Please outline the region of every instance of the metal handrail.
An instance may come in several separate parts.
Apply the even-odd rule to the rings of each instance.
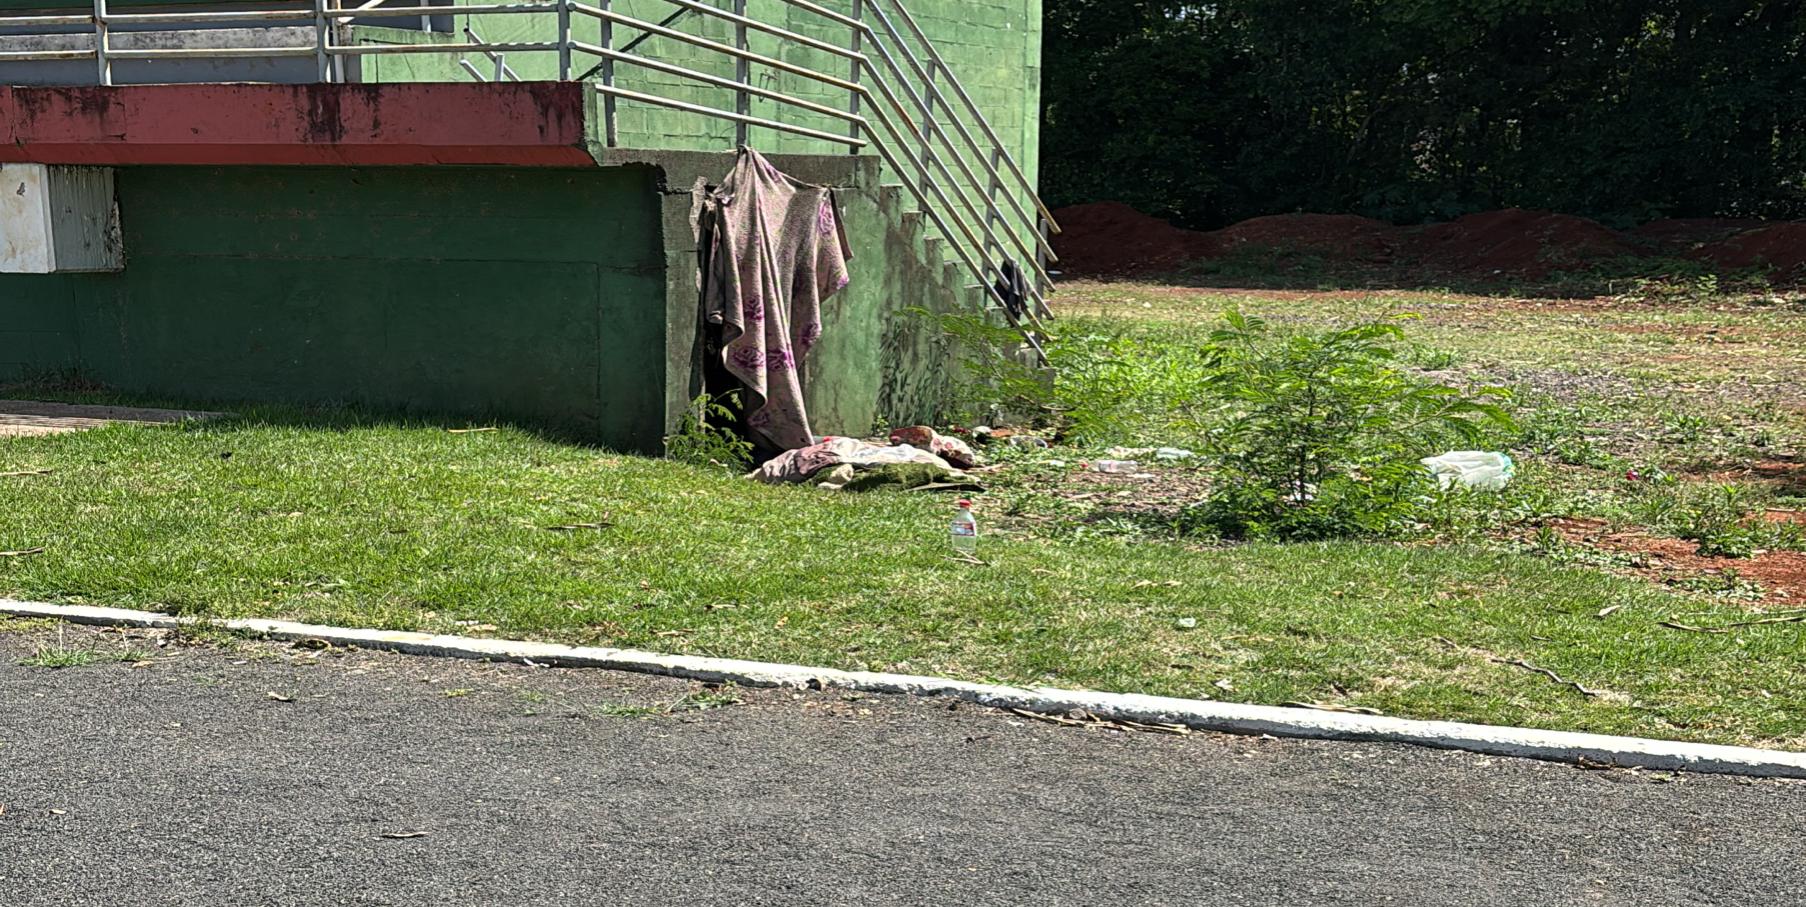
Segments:
[[[857,84],[775,58],[666,27],[619,13],[570,0],[566,0],[571,10],[596,18],[666,37],[725,55],[814,80],[838,89],[849,91],[864,91]]]
[[[1016,178],[1020,188],[1028,193],[1052,232],[1059,235],[1061,230],[1056,220],[1008,149],[970,95],[952,68],[948,67],[939,50],[901,0],[877,0],[891,3],[942,73],[946,74],[957,95],[991,143],[1002,152],[1002,157]]]
[[[574,78],[590,82],[605,101],[606,143],[617,145],[616,101],[653,105],[736,123],[740,137],[753,126],[877,153],[943,240],[955,263],[976,279],[993,307],[1003,310],[1039,354],[1038,313],[1052,317],[1045,298],[1053,283],[1047,265],[1058,260],[1047,237],[1060,228],[1016,159],[903,0],[849,0],[852,16],[811,0],[778,0],[848,32],[848,47],[747,15],[739,2],[729,11],[704,0],[663,0],[678,10],[658,23],[613,10],[611,0],[527,0],[438,7],[419,0],[368,0],[346,9],[342,0],[302,0],[295,8],[136,13],[110,13],[106,0],[94,0],[91,14],[0,16],[0,27],[91,28],[93,48],[0,51],[0,62],[93,59],[100,84],[112,84],[113,61],[314,57],[320,82],[343,80],[345,59],[396,54],[455,54],[462,70],[482,80],[484,76],[462,55],[482,52],[497,68],[497,78],[519,78],[502,59],[509,53],[557,53],[559,79],[573,79],[573,55],[582,54],[602,61]],[[554,39],[485,43],[466,23],[466,43],[357,44],[344,31],[351,21],[518,14],[557,17]],[[112,45],[120,36],[167,31],[175,27],[239,24],[311,26],[312,42],[290,46],[248,47],[120,48]],[[638,67],[735,94],[733,110],[616,85],[616,64]],[[732,78],[633,51],[653,36],[677,41],[736,62]],[[784,46],[851,61],[844,76],[823,72],[779,55],[757,53],[746,45],[749,31],[771,36]],[[846,96],[845,108],[752,82],[751,66],[787,73]],[[1011,257],[1031,280],[1028,309],[1021,319],[997,286]],[[751,112],[751,97],[845,124],[839,133]],[[733,25],[733,43],[717,41],[670,27],[685,14],[714,18]],[[600,44],[575,39],[572,25],[574,16],[601,22]],[[621,48],[613,41],[618,28],[639,33]]]
[[[928,99],[938,100],[943,109],[949,106],[928,71],[926,71],[883,10],[874,4],[873,13],[909,64],[927,93],[927,98],[916,94],[905,77],[900,83],[920,110],[924,110],[924,119],[931,132],[939,137],[973,189],[979,191],[980,180],[942,127],[938,118],[934,117]],[[1034,252],[1030,251],[1016,230],[1008,229],[1007,224],[1004,230],[1021,256],[1035,269],[1038,284],[1030,290],[1037,307],[1045,311],[1047,307],[1040,290],[1041,282],[1051,282]],[[990,245],[1000,252],[1005,250],[1004,244],[998,241],[989,226],[993,219],[1002,222],[993,199],[989,203],[986,212],[981,214],[968,200],[968,208],[981,222]],[[950,121],[967,147],[982,152],[982,147],[957,117],[949,117]],[[980,163],[988,168],[988,174],[993,182],[1002,179],[993,166],[984,161],[980,153]],[[878,44],[880,55],[893,70],[899,69],[894,59]],[[1022,212],[1028,228],[1032,230],[1037,225]],[[928,147],[928,138],[924,135],[925,147]],[[947,174],[950,181],[955,182],[951,174]],[[960,194],[965,201],[963,190]]]

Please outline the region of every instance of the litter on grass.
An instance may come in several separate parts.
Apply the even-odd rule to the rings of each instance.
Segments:
[[[1456,451],[1420,460],[1444,490],[1457,486],[1485,490],[1500,490],[1506,487],[1515,475],[1515,465],[1511,457],[1504,453],[1477,451]]]
[[[787,451],[748,474],[748,478],[775,485],[812,482],[822,489],[861,491],[893,486],[907,490],[983,490],[977,483],[946,456],[910,443],[895,443],[887,446],[851,438],[827,437],[809,446]],[[913,429],[899,430],[896,437],[913,437],[937,448],[970,467],[978,458],[965,444],[922,427],[925,436]]]

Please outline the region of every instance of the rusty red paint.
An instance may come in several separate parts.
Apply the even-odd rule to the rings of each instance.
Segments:
[[[214,84],[95,87],[0,87],[0,162],[108,165],[157,164],[241,165],[430,165],[595,166],[588,149],[582,83],[527,82],[523,83],[417,83],[366,85],[288,85]]]

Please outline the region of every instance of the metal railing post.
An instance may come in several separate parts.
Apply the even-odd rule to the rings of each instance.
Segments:
[[[617,147],[619,142],[617,107],[617,99],[613,94],[603,93],[605,143],[607,147]],[[605,55],[602,60],[600,72],[603,85],[610,88],[615,87],[615,58]],[[605,50],[610,51],[614,50],[614,23],[605,17],[601,22],[600,46]],[[598,0],[598,7],[605,12],[611,11],[612,0]]]
[[[331,73],[328,35],[329,36],[326,0],[313,0],[315,43],[316,73],[317,81],[321,83],[331,83]]]
[[[106,0],[94,0],[93,5],[95,48],[98,84],[105,86],[112,86],[111,61],[109,57],[109,30],[107,20],[107,9]]]
[[[856,53],[862,53],[864,33],[859,27],[850,28],[851,34],[849,49]],[[860,116],[862,96],[860,92],[849,92],[849,103],[848,112],[854,116]],[[856,59],[851,61],[849,81],[859,84],[863,71],[863,60]],[[860,22],[864,21],[864,0],[851,0],[851,16]],[[849,137],[859,138],[861,133],[861,123],[849,123]],[[859,148],[850,146],[849,154],[859,154]]]
[[[572,68],[571,0],[558,0],[558,51],[559,81],[570,81]]]
[[[743,85],[750,83],[751,73],[749,61],[742,57],[736,59],[736,81]],[[747,27],[743,24],[735,24],[735,47],[743,51],[749,50],[749,35]],[[750,114],[750,95],[744,91],[739,91],[736,97],[735,112],[745,117]],[[748,143],[749,127],[744,121],[736,122],[736,143],[743,146]],[[747,0],[734,0],[733,10],[736,15],[744,16],[747,8]]]
[[[1055,289],[1048,269],[1051,264],[1047,249],[1051,246],[1050,230],[1051,224],[1044,216],[1037,219],[1036,232],[1039,241],[1036,246],[1037,269],[1035,278],[1040,298],[1036,299],[1044,317],[1053,318],[1054,314],[1044,298]]]
[[[933,157],[933,136],[936,132],[934,107],[936,67],[933,61],[929,61],[924,76],[924,89],[922,97],[921,124],[923,148],[922,158],[925,163]],[[930,175],[925,165],[922,172],[922,181],[926,186]],[[906,54],[910,52],[907,47],[901,47],[902,51]]]
[[[331,62],[331,72],[332,80],[339,83],[346,83],[346,70],[347,60],[341,55],[333,55]],[[334,17],[329,24],[329,34],[334,37],[336,44],[336,38],[347,30],[345,21]],[[336,12],[343,9],[342,0],[330,0],[332,10]]]
[[[988,189],[985,195],[986,201],[986,216],[993,231],[1001,233],[1010,230],[1010,226],[1001,215],[1000,198],[1003,187],[997,168],[1001,165],[1002,148],[994,146],[990,160],[990,179]],[[999,241],[993,248],[1001,260],[1009,257],[1007,249]]]

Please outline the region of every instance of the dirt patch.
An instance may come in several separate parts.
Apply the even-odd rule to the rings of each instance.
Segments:
[[[1720,268],[1732,270],[1767,266],[1785,274],[1806,269],[1806,223],[1791,222],[1771,224],[1699,246],[1695,256]]]
[[[1254,218],[1204,236],[1215,237],[1216,245],[1225,255],[1247,247],[1285,250],[1320,254],[1338,261],[1373,263],[1386,263],[1392,259],[1397,238],[1397,229],[1381,221],[1352,215],[1290,214]]]
[[[1054,215],[1064,231],[1054,239],[1061,270],[1070,275],[1113,276],[1170,271],[1196,260],[1213,257],[1220,251],[1217,241],[1209,235],[1175,227],[1165,221],[1140,213],[1126,204],[1103,202],[1060,209]]]
[[[1709,476],[1710,480],[1721,482],[1734,482],[1762,487],[1777,495],[1806,497],[1806,462],[1781,459],[1770,459],[1759,461],[1738,469],[1715,472]]]
[[[1114,201],[1062,208],[1054,214],[1066,230],[1053,241],[1068,276],[1123,276],[1170,273],[1188,264],[1265,250],[1315,254],[1328,264],[1362,268],[1393,267],[1426,275],[1485,280],[1505,277],[1536,280],[1593,264],[1652,256],[1687,256],[1728,271],[1764,266],[1785,274],[1806,273],[1806,223],[1712,218],[1668,219],[1652,222],[1626,234],[1587,218],[1544,211],[1509,209],[1468,215],[1451,222],[1420,227],[1394,227],[1373,219],[1351,215],[1289,214],[1258,217],[1212,232],[1188,231]]]
[[[1511,209],[1468,215],[1451,222],[1425,227],[1408,242],[1405,254],[1427,270],[1463,274],[1509,274],[1540,279],[1557,270],[1572,270],[1589,262],[1636,256],[1638,250],[1615,231],[1589,219],[1540,211]]]
[[[1647,223],[1630,231],[1629,235],[1657,250],[1671,254],[1683,254],[1706,244],[1719,242],[1737,234],[1766,226],[1768,222],[1751,218],[1734,219],[1718,218],[1668,218]]]
[[[1789,551],[1766,552],[1750,558],[1725,558],[1700,555],[1696,543],[1680,539],[1659,537],[1637,530],[1611,531],[1605,521],[1579,518],[1559,518],[1545,523],[1569,543],[1626,556],[1630,572],[1669,585],[1697,584],[1697,580],[1721,580],[1728,586],[1735,581],[1748,581],[1761,586],[1760,602],[1774,604],[1806,602],[1806,553]],[[1785,514],[1784,519],[1795,520],[1801,515],[1788,511],[1775,511],[1770,514]]]
[[[225,415],[220,413],[83,405],[17,400],[0,400],[0,437],[31,437],[80,431],[112,424],[172,424],[184,421],[214,419]]]

